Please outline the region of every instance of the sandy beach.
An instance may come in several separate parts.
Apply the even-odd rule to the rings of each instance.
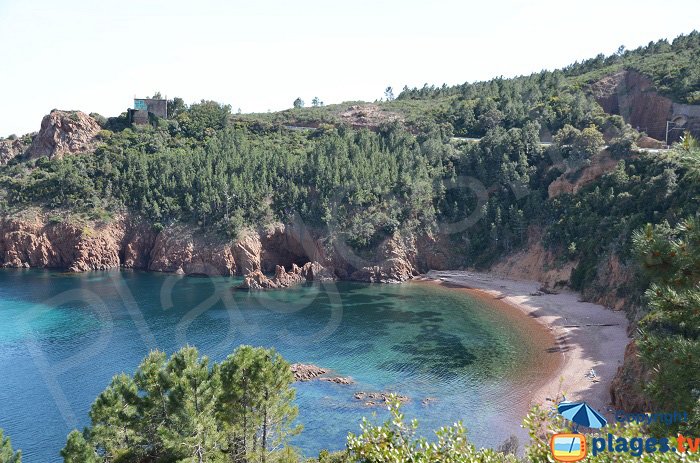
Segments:
[[[610,310],[599,305],[581,301],[578,293],[562,290],[555,294],[544,294],[538,291],[542,284],[537,282],[507,279],[489,274],[471,271],[432,271],[418,278],[423,281],[429,281],[449,287],[468,288],[522,312],[544,326],[552,334],[555,344],[542,354],[561,356],[553,368],[544,368],[533,375],[532,382],[538,386],[532,393],[532,403],[542,403],[562,392],[570,400],[584,400],[598,410],[608,415],[611,411],[609,387],[617,369],[622,363],[626,346],[630,340],[627,335],[628,322],[624,313]]]

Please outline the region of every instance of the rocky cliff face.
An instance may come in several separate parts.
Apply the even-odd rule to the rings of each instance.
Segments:
[[[636,344],[633,340],[626,348],[623,365],[619,367],[615,376],[610,386],[611,400],[613,405],[618,408],[630,412],[647,412],[654,409],[653,405],[643,393],[642,389],[650,377],[650,372],[642,365]]]
[[[101,128],[94,119],[80,111],[66,111],[54,110],[43,118],[40,130],[34,139],[27,152],[27,156],[31,159],[46,156],[50,158],[61,157],[65,155],[86,152],[93,150],[96,142],[95,137]]]
[[[663,140],[665,136],[666,122],[671,119],[673,102],[669,99],[660,95],[654,90],[652,81],[644,75],[632,70],[625,70],[603,78],[591,86],[591,92],[598,102],[607,113],[620,115],[633,127],[645,132],[654,138]]]
[[[359,258],[342,246],[328,246],[323,238],[299,225],[278,224],[259,231],[249,230],[233,242],[180,224],[156,232],[148,223],[131,216],[122,216],[108,223],[91,223],[51,220],[40,212],[27,213],[21,218],[7,217],[0,219],[0,264],[6,267],[32,267],[65,269],[76,272],[111,269],[120,267],[186,274],[199,274],[229,276],[235,275],[246,276],[247,288],[285,287],[304,281],[338,278],[372,282],[395,282],[404,281],[427,269],[426,262],[437,258],[422,258],[414,237],[403,237],[398,233],[382,243],[375,256],[370,261]],[[423,239],[423,248],[434,250],[440,244],[435,240]],[[275,276],[271,278],[265,275],[275,271]]]
[[[664,140],[666,135],[666,124],[668,120],[672,122],[671,128],[682,128],[683,130],[672,130],[669,135],[669,141],[678,140],[686,128],[696,135],[700,132],[700,105],[691,105],[675,103],[670,99],[661,95],[654,89],[653,82],[647,77],[633,70],[623,70],[617,73],[603,78],[591,85],[590,92],[607,113],[620,115],[632,126],[658,140]]]

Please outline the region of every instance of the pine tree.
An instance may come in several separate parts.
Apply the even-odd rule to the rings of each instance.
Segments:
[[[693,434],[700,433],[700,392],[698,388],[700,380],[700,218],[694,217],[684,221],[674,228],[664,225],[653,227],[649,225],[642,231],[635,233],[633,239],[636,250],[652,283],[645,294],[650,310],[648,315],[639,324],[640,334],[638,342],[642,358],[653,371],[653,376],[646,389],[662,410],[692,411],[691,422],[681,431]]]
[[[97,463],[98,459],[93,447],[93,446],[88,443],[83,434],[76,430],[73,430],[68,436],[66,446],[60,451],[61,455],[64,459],[64,463]],[[0,461],[4,461],[1,458]]]
[[[21,463],[21,451],[13,451],[12,445],[9,437],[4,437],[2,428],[0,431],[0,463]]]

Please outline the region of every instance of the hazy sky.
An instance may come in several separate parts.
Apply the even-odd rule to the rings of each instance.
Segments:
[[[315,95],[326,103],[382,98],[385,86],[392,85],[397,93],[405,85],[454,84],[500,76],[511,76],[560,67],[577,60],[615,51],[620,44],[632,49],[660,38],[671,38],[699,27],[700,1],[680,0],[668,3],[639,0],[590,0],[579,2],[556,0],[448,1],[380,0],[367,1],[299,0],[221,0],[0,0],[0,135],[37,131],[42,117],[53,108],[98,112],[106,116],[117,115],[132,104],[133,95],[148,96],[158,90],[169,97],[180,96],[188,103],[205,98],[225,102],[246,112],[285,109],[300,95],[308,104]]]

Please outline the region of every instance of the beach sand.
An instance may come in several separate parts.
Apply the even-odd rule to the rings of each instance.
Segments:
[[[624,313],[611,310],[599,305],[580,301],[580,295],[574,292],[562,290],[555,294],[543,294],[538,291],[542,284],[531,281],[513,280],[473,271],[432,271],[418,278],[418,280],[455,288],[468,288],[483,297],[490,297],[495,304],[503,303],[520,311],[544,326],[551,334],[553,340],[542,354],[547,364],[530,372],[531,377],[527,383],[532,385],[531,404],[544,403],[562,393],[570,400],[583,400],[610,418],[612,414],[609,387],[618,367],[622,364],[625,348],[630,340],[627,334],[628,322]],[[559,359],[546,359],[552,355]],[[591,376],[591,370],[595,371],[595,376]]]

